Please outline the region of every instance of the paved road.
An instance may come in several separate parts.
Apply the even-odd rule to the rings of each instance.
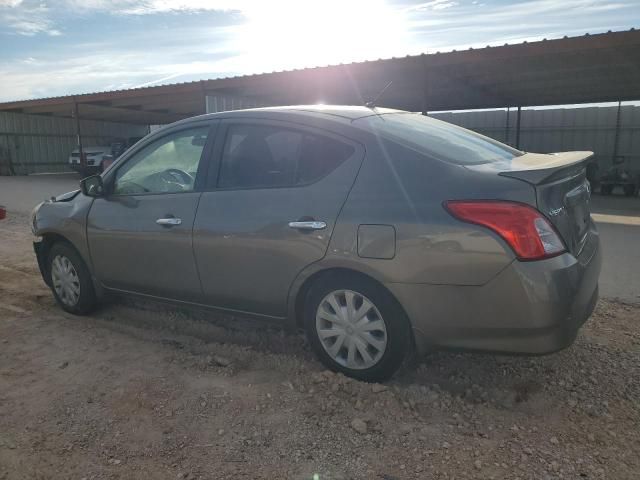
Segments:
[[[593,196],[592,215],[598,226],[601,236],[604,253],[604,261],[600,281],[601,292],[603,296],[620,298],[625,301],[640,303],[640,198],[630,198],[619,196],[604,197],[597,195]]]
[[[618,196],[605,197],[593,196],[593,216],[599,226],[605,257],[601,279],[601,294],[606,297],[614,297],[631,302],[640,302],[640,198],[629,198]],[[15,212],[26,214],[39,202],[53,195],[57,195],[78,188],[79,174],[62,174],[60,175],[40,175],[16,177],[0,177],[0,205],[5,205],[10,213]]]

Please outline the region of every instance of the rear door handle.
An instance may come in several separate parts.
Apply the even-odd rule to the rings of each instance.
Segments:
[[[294,222],[289,222],[288,227],[299,230],[321,230],[326,228],[327,224],[322,221],[292,221]]]
[[[156,223],[163,226],[175,226],[180,225],[182,221],[181,220],[180,218],[170,217],[166,217],[168,218],[160,218],[156,220]]]

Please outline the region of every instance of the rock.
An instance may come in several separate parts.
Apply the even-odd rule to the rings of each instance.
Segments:
[[[413,428],[411,425],[407,424],[404,424],[400,426],[399,431],[402,435],[406,435],[410,434],[413,430]]]
[[[109,459],[108,463],[112,465],[119,465],[121,464],[121,460],[113,458]]]
[[[220,435],[220,436],[224,434],[225,432],[225,430],[221,428],[221,429],[218,430],[218,435]]]
[[[313,382],[318,384],[326,382],[326,378],[321,371],[318,373],[317,373],[312,376],[312,380]]]
[[[385,391],[389,389],[388,388],[386,385],[376,383],[372,385],[372,392],[375,393],[380,393]]]
[[[60,364],[58,368],[62,369],[66,369],[64,368],[68,367],[69,363],[70,362],[66,361],[61,364]]]
[[[367,428],[367,424],[364,420],[357,418],[356,418],[351,422],[351,426],[354,430],[360,434],[366,434],[368,429]]]
[[[231,360],[225,357],[217,355],[215,355],[207,357],[207,362],[211,365],[225,367],[231,366],[232,362]]]
[[[550,443],[551,443],[555,445],[558,445],[559,443],[559,441],[557,437],[553,436],[552,438],[551,436]]]
[[[478,470],[482,469],[482,462],[480,460],[476,460],[474,463],[474,467]]]

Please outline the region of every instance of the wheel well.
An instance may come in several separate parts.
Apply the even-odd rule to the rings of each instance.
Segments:
[[[46,266],[46,259],[48,258],[49,252],[52,246],[57,243],[64,243],[68,245],[72,248],[77,252],[79,252],[72,243],[65,237],[59,234],[55,233],[44,233],[43,236],[43,241],[41,249],[40,254]]]
[[[392,293],[380,282],[374,278],[368,275],[358,271],[346,268],[330,268],[315,273],[305,280],[299,290],[296,296],[294,309],[296,328],[303,328],[304,318],[303,319],[304,303],[311,288],[320,278],[333,275],[347,275],[353,277],[359,277],[376,284],[387,291],[396,302],[403,312],[405,310]]]

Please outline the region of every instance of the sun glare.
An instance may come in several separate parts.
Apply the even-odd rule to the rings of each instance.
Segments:
[[[291,0],[277,0],[269,2],[260,2],[247,12],[248,22],[242,27],[238,38],[239,46],[245,61],[245,67],[254,72],[315,66],[356,61],[397,55],[405,44],[406,24],[402,13],[390,8],[381,0],[315,0],[311,1]]]

